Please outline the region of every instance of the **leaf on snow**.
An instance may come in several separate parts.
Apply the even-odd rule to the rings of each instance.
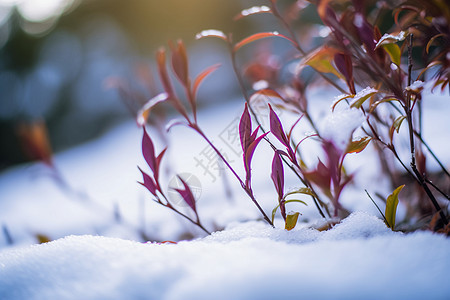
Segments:
[[[397,35],[385,34],[381,37],[381,38],[377,43],[375,47],[375,49],[376,49],[383,45],[396,43],[397,42],[402,41],[406,38],[407,34],[406,32],[402,31],[400,31]]]
[[[207,29],[209,30],[204,30],[197,34],[196,35],[196,39],[200,39],[206,37],[216,37],[221,39],[225,41],[229,41],[227,37],[222,31],[213,29]]]
[[[379,92],[376,89],[369,87],[366,88],[356,94],[353,98],[353,100],[350,106],[352,108],[360,108],[365,101],[372,96],[377,93]]]
[[[285,229],[289,231],[293,229],[296,225],[298,220],[299,214],[299,212],[294,212],[296,213],[289,213],[286,218],[285,227]]]
[[[383,45],[383,48],[388,54],[391,59],[392,62],[398,66],[400,66],[401,62],[401,52],[400,48],[397,44],[391,43],[393,44],[387,44]]]
[[[234,19],[234,20],[238,20],[250,15],[266,13],[270,13],[272,12],[270,8],[268,6],[262,5],[264,6],[254,6],[250,8],[242,10]]]
[[[150,113],[153,107],[157,105],[158,103],[166,101],[168,98],[168,94],[164,92],[159,94],[151,99],[145,103],[143,107],[138,111],[137,116],[137,124],[140,126],[144,126],[146,123],[148,119]]]

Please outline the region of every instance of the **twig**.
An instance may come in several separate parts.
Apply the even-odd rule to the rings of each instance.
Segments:
[[[404,107],[408,123],[411,155],[411,161],[410,165],[417,180],[424,190],[428,196],[436,210],[438,211],[441,219],[446,226],[448,221],[445,215],[436,199],[427,185],[422,174],[418,170],[416,164],[415,156],[414,135],[411,104],[411,94],[408,90],[406,97],[406,102]],[[411,33],[408,37],[408,86],[411,85],[412,61],[412,44],[413,36]]]
[[[385,222],[388,226],[389,227],[391,227],[385,216],[382,212],[379,207],[370,195],[366,189],[365,190],[365,191],[367,195],[372,202],[375,206],[383,218]]]

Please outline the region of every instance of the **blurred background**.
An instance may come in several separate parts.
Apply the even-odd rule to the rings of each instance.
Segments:
[[[105,132],[110,126],[132,117],[117,89],[111,87],[112,78],[120,78],[122,84],[136,84],[136,73],[148,67],[155,76],[157,70],[152,66],[156,49],[172,41],[182,38],[187,45],[191,63],[191,77],[197,74],[206,67],[224,60],[225,64],[220,71],[220,80],[211,81],[205,84],[201,102],[236,98],[237,85],[229,67],[226,47],[222,41],[205,40],[195,41],[195,34],[202,30],[212,28],[234,33],[235,41],[263,27],[277,29],[270,17],[247,18],[236,22],[231,21],[240,10],[255,5],[263,5],[262,1],[238,0],[169,0],[163,1],[138,0],[0,0],[0,141],[0,171],[8,167],[31,159],[42,158],[38,153],[31,153],[28,139],[46,140],[43,136],[48,135],[50,142],[48,148],[57,152],[94,138]],[[142,93],[143,102],[153,95]]]

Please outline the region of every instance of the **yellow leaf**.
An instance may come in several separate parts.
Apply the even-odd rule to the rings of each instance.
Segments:
[[[401,62],[401,52],[400,47],[396,44],[384,44],[383,47],[390,57],[392,62],[398,66],[400,66]]]
[[[364,150],[372,139],[371,137],[364,137],[360,139],[352,141],[348,146],[347,149],[346,153],[358,153]]]
[[[289,213],[286,217],[285,229],[289,231],[293,229],[296,226],[299,214],[299,212],[294,212],[296,213]]]
[[[398,204],[399,201],[398,196],[400,192],[404,187],[406,185],[402,185],[395,189],[394,192],[390,195],[389,195],[386,201],[385,217],[387,222],[387,226],[393,230],[394,230],[395,226],[396,216],[396,212]]]
[[[325,46],[316,50],[307,56],[300,64],[300,69],[304,65],[308,65],[320,72],[325,73],[331,73],[335,75],[339,78],[343,78],[342,74],[339,73],[334,67],[331,62],[334,60],[334,55],[338,52],[336,49],[326,46]]]

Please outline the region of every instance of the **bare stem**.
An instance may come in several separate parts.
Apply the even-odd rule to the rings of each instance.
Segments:
[[[409,129],[410,146],[411,154],[411,167],[419,184],[420,184],[428,196],[436,210],[438,211],[442,220],[444,224],[448,224],[448,221],[439,204],[429,188],[428,187],[423,175],[418,171],[416,164],[415,156],[414,139],[414,132],[412,116],[411,101],[411,93],[407,91],[405,107],[404,105],[407,118]],[[411,85],[412,61],[412,41],[413,37],[410,33],[408,43],[408,85]]]

